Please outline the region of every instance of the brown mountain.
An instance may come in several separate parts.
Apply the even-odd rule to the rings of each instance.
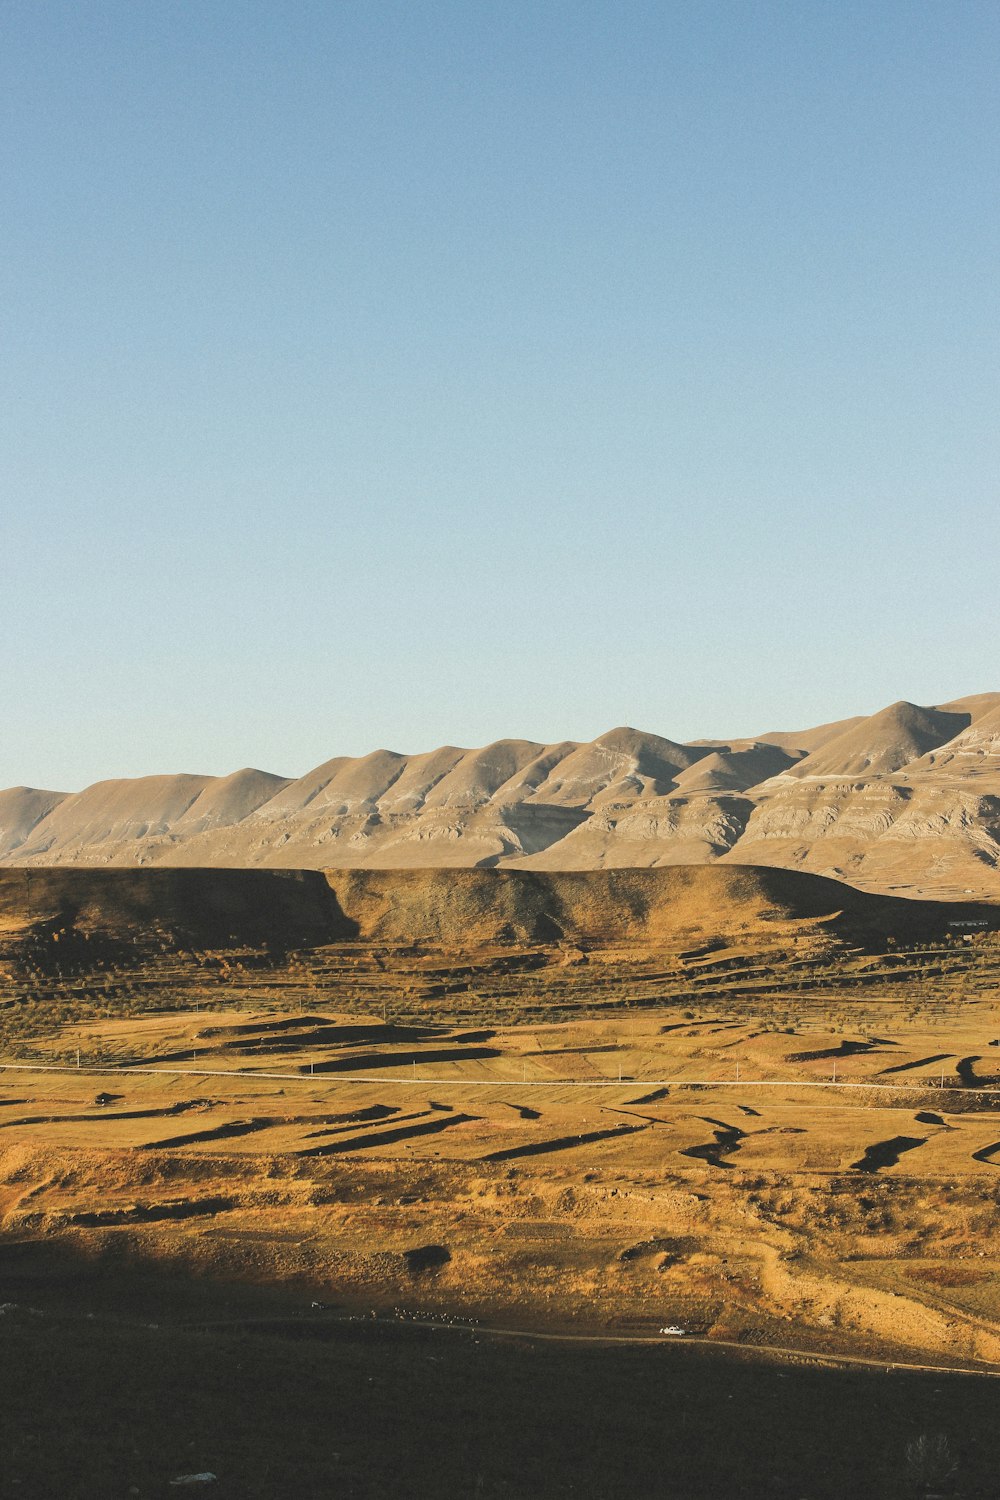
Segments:
[[[30,837],[36,826],[64,800],[64,794],[23,787],[14,787],[0,792],[0,858],[20,848]]]
[[[843,776],[854,778],[896,772],[928,752],[950,741],[970,725],[970,713],[928,709],[906,702],[897,702],[828,740],[798,762],[789,773],[797,779]]]
[[[177,775],[101,782],[72,795],[20,787],[0,793],[0,864],[263,866],[290,868],[512,867],[563,870],[726,862],[798,868],[885,892],[1000,895],[1000,693],[978,695],[927,708],[901,701],[875,714],[801,730],[686,744],[629,728],[614,729],[587,744],[502,740],[473,751],[448,745],[416,756],[380,749],[360,758],[338,757],[293,780],[249,768],[224,777]]]

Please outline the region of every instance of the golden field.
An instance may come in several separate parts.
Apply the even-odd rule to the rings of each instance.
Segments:
[[[483,871],[287,875],[283,872],[6,872],[0,884],[3,1066],[0,1075],[0,1281],[12,1411],[56,1399],[36,1363],[77,1368],[101,1411],[110,1399],[92,1359],[119,1361],[147,1403],[143,1454],[122,1457],[96,1417],[78,1439],[87,1463],[56,1456],[35,1472],[36,1450],[14,1445],[17,1495],[116,1493],[117,1475],[135,1472],[140,1495],[170,1493],[157,1445],[181,1440],[161,1404],[173,1402],[213,1462],[228,1464],[231,1495],[292,1493],[267,1467],[279,1451],[301,1494],[327,1495],[335,1472],[309,1415],[321,1377],[355,1416],[337,1451],[354,1453],[344,1494],[658,1495],[659,1435],[617,1469],[604,1449],[583,1468],[552,1452],[544,1483],[516,1434],[534,1431],[523,1376],[545,1363],[547,1386],[534,1405],[552,1413],[582,1381],[616,1381],[630,1359],[644,1394],[600,1396],[617,1423],[654,1433],[653,1393],[740,1389],[743,1452],[757,1452],[749,1478],[716,1452],[707,1415],[688,1408],[682,1495],[833,1495],[837,1468],[818,1474],[806,1434],[828,1409],[859,1432],[876,1397],[854,1378],[913,1380],[883,1439],[854,1455],[857,1494],[919,1494],[895,1462],[935,1431],[935,1402],[958,1445],[963,1401],[987,1403],[1000,1365],[1000,1007],[1000,943],[992,907],[895,901],[786,871],[713,869],[541,875]],[[450,1384],[449,1406],[413,1390],[413,1421],[436,1433],[464,1388],[480,1390],[466,1417],[486,1447],[468,1470],[421,1451],[416,1478],[399,1435],[375,1462],[357,1384],[424,1376]],[[257,1440],[230,1408],[266,1344],[303,1412]],[[752,1390],[794,1409],[783,1463],[755,1443]],[[985,1496],[986,1448],[975,1449],[951,1495]]]

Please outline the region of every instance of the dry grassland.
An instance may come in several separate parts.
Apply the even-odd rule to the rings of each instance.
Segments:
[[[994,1017],[979,1006],[947,1027],[886,1012],[878,1028],[831,1029],[818,1015],[779,1029],[713,1008],[686,1018],[665,1007],[581,1021],[484,1028],[359,1020],[356,1014],[212,1009],[63,1026],[32,1049],[57,1061],[60,1072],[8,1067],[0,1091],[0,1171],[6,1259],[37,1241],[64,1243],[89,1264],[110,1256],[287,1288],[340,1313],[462,1315],[502,1326],[647,1336],[672,1323],[706,1339],[903,1359],[1000,1365],[1000,1259],[993,1250],[1000,1221],[1000,1096],[962,1082],[963,1073],[990,1086]],[[106,1071],[72,1066],[77,1047]]]
[[[465,872],[475,902],[426,930],[433,892],[421,881],[338,887],[338,911],[362,930],[332,939],[314,905],[288,941],[289,907],[256,944],[237,902],[225,911],[236,932],[159,926],[142,913],[6,911],[0,953],[5,985],[0,1082],[0,1300],[124,1333],[145,1327],[310,1341],[440,1332],[485,1341],[488,1331],[590,1339],[607,1350],[648,1350],[701,1371],[708,1355],[781,1357],[802,1371],[858,1359],[871,1367],[1000,1372],[1000,944],[991,929],[953,930],[938,907],[822,908],[827,893],[808,887],[797,910],[787,888],[713,885],[714,909],[684,880],[650,917],[649,887],[625,884],[636,910],[611,918],[593,876],[575,897],[574,922],[551,931],[551,888],[491,919],[475,872]],[[617,1494],[611,1477],[571,1490],[497,1487],[488,1464],[479,1494]],[[399,936],[417,908],[426,915],[416,941]],[[783,1493],[766,1478],[737,1494]],[[397,1493],[358,1481],[346,1494]],[[292,1493],[245,1483],[239,1494]]]

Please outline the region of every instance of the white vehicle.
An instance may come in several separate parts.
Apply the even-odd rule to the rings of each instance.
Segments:
[[[679,1336],[683,1336],[688,1332],[684,1327],[677,1325],[667,1325],[659,1329],[660,1335]]]

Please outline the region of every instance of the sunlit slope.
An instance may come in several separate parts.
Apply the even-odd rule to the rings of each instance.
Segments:
[[[901,701],[873,714],[808,729],[685,743],[625,726],[585,743],[502,739],[474,750],[448,745],[414,755],[381,748],[361,757],[334,757],[294,780],[247,768],[223,777],[184,774],[104,781],[70,795],[16,787],[0,794],[0,864],[386,869],[511,868],[558,871],[661,867],[726,862],[797,868],[889,894],[1000,897],[1000,694],[979,694],[931,708]]]
[[[328,874],[340,908],[366,938],[398,943],[423,938],[456,947],[497,942],[577,942],[597,946],[660,946],[755,937],[767,940],[823,935],[841,941],[942,931],[965,912],[989,922],[1000,921],[1000,908],[901,899],[870,894],[826,878],[775,868],[701,865],[591,871],[456,870],[452,871],[332,871]]]

